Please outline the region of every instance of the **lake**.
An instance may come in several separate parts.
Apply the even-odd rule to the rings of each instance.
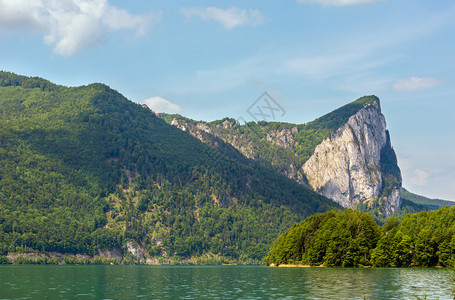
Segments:
[[[453,299],[452,292],[453,283],[448,270],[432,268],[383,269],[377,268],[372,269],[318,268],[272,268],[260,266],[98,266],[9,265],[0,267],[0,299],[41,299],[45,298],[56,299],[131,299],[135,298],[156,299],[364,299],[407,299],[416,299],[415,295],[422,296],[426,294],[429,299]]]

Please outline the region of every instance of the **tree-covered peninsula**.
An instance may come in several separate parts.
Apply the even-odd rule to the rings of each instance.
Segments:
[[[299,224],[295,225],[278,237],[273,244],[268,255],[264,260],[270,265],[291,264],[300,264],[312,266],[345,267],[371,266],[378,267],[414,267],[453,266],[455,262],[455,207],[445,207],[436,211],[405,214],[400,221],[394,217],[389,217],[382,226],[377,225],[370,214],[349,209],[345,211],[331,211],[314,215]]]

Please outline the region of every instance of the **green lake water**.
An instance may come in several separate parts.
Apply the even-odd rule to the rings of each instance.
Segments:
[[[453,283],[448,271],[444,269],[425,268],[401,269],[355,269],[333,268],[272,268],[257,266],[86,266],[50,266],[24,265],[12,266],[0,266],[0,299],[134,299],[138,298],[149,299],[363,299],[364,295],[368,299],[416,299],[415,295],[420,296],[427,295],[427,299],[453,299],[452,291]]]

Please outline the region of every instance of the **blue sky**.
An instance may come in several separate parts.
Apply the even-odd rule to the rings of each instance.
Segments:
[[[0,69],[30,76],[40,76],[62,85],[73,86],[99,82],[106,83],[133,101],[147,104],[158,111],[177,112],[194,119],[210,121],[228,116],[250,120],[247,109],[266,90],[286,112],[283,116],[277,114],[275,121],[305,123],[364,95],[376,95],[380,98],[404,180],[404,186],[414,192],[431,197],[455,200],[455,98],[455,5],[454,1],[348,0],[175,1],[55,0],[0,0]]]

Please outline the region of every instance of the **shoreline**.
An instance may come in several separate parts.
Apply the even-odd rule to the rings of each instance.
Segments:
[[[276,265],[274,264],[270,264],[269,267],[282,268],[326,268],[323,265],[315,266],[300,264],[280,264]]]
[[[277,265],[272,263],[272,264],[268,265],[268,267],[277,268],[338,268],[357,269],[364,268],[369,269],[367,268],[375,269],[382,268],[380,269],[405,268],[424,268],[428,269],[435,268],[440,269],[449,268],[453,268],[449,266],[431,266],[423,267],[419,266],[405,267],[376,267],[370,266],[350,267],[328,267],[323,265],[315,266],[300,264],[281,264]]]
[[[239,261],[231,260],[225,257],[209,256],[193,257],[189,258],[173,257],[163,257],[141,258],[130,255],[124,255],[110,256],[102,253],[91,256],[86,254],[75,254],[52,252],[13,252],[6,255],[0,255],[0,264],[24,265],[22,264],[31,265],[35,264],[46,265],[148,265],[152,266],[171,265],[179,265],[184,266],[199,265],[203,266],[207,265],[214,266],[253,265],[264,265],[259,261],[251,260]]]

